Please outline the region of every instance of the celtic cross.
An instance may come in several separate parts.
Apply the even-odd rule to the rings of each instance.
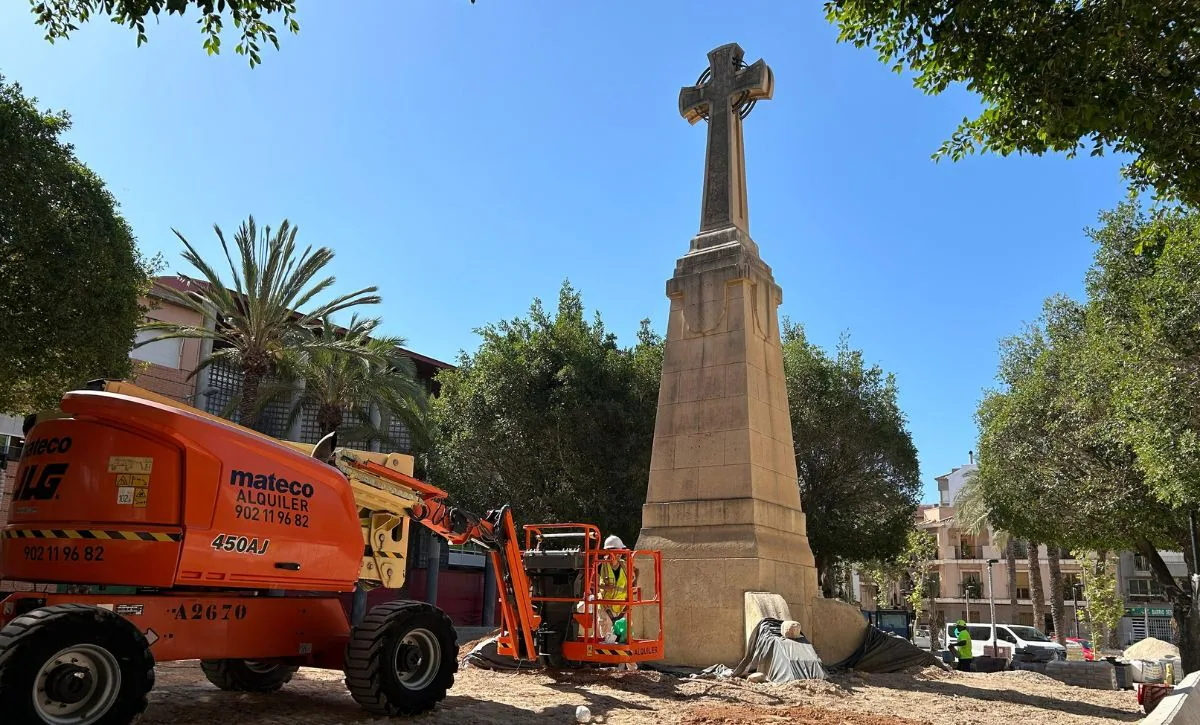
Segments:
[[[692,125],[703,119],[709,121],[700,233],[733,227],[749,234],[745,165],[742,122],[757,101],[772,98],[774,81],[772,70],[761,59],[748,66],[743,61],[744,51],[737,43],[717,47],[708,54],[710,65],[694,86],[682,88],[679,97],[679,111]]]

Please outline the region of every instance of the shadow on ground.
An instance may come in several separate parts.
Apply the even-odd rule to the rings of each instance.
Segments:
[[[615,674],[611,671],[590,672],[586,671],[542,673],[552,678],[553,683],[545,686],[560,692],[584,692],[589,685],[598,685],[609,689],[663,700],[686,701],[701,699],[732,703],[743,703],[740,693],[751,693],[760,704],[777,705],[789,704],[789,700],[755,687],[742,680],[734,679],[712,680],[705,679],[687,680],[651,671],[640,671]]]
[[[1133,722],[1140,720],[1144,716],[1139,712],[1107,707],[1072,700],[1065,698],[1061,699],[1029,694],[1015,689],[995,689],[976,687],[960,682],[889,677],[886,681],[841,679],[839,685],[851,692],[856,692],[856,686],[866,684],[876,687],[925,693],[946,697],[959,697],[1017,704],[1060,713]],[[1064,690],[1069,686],[1063,684]]]

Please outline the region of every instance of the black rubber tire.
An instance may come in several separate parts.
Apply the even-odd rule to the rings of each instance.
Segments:
[[[201,660],[201,668],[207,679],[215,686],[224,691],[235,691],[259,693],[269,693],[277,691],[290,681],[299,668],[298,666],[278,664],[268,669],[254,669],[247,660],[239,659]]]
[[[33,610],[15,619],[0,631],[0,712],[5,722],[37,724],[46,722],[36,714],[32,694],[38,671],[55,654],[74,645],[91,645],[102,648],[115,658],[122,680],[115,699],[107,712],[95,721],[95,725],[129,725],[138,720],[148,705],[147,696],[155,681],[154,660],[145,636],[129,620],[99,607],[76,604],[62,604]]]
[[[355,701],[369,713],[386,716],[413,715],[433,709],[453,685],[458,666],[457,635],[451,620],[439,609],[426,603],[406,601],[396,601],[378,605],[370,610],[360,624],[353,627],[347,644],[345,665],[346,685]],[[424,630],[433,635],[441,652],[431,681],[418,689],[411,688],[402,682],[395,666],[397,650],[404,637],[415,630]]]

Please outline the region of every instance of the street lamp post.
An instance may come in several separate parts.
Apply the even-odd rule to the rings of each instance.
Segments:
[[[994,656],[998,653],[996,637],[996,618],[992,566],[998,562],[998,559],[988,559],[987,563],[990,617],[991,623],[991,640]]]
[[[1080,626],[1078,608],[1078,596],[1082,585],[1079,583],[1074,583],[1072,587],[1075,633],[1076,639],[1080,639]]]

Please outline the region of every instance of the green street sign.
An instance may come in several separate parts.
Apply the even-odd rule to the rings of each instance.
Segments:
[[[1172,617],[1172,610],[1169,608],[1163,608],[1153,607],[1149,608],[1141,607],[1125,608],[1125,617],[1142,617],[1146,616],[1157,617]]]

